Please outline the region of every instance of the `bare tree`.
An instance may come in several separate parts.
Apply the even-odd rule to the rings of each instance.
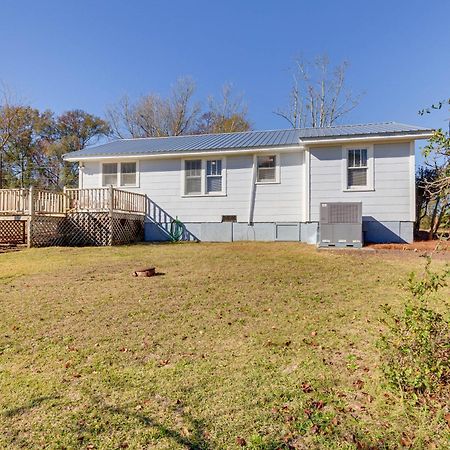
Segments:
[[[438,231],[440,227],[446,229],[446,235],[449,239],[448,229],[450,229],[450,131],[445,131],[437,128],[434,132],[428,143],[424,149],[424,154],[427,158],[426,165],[434,167],[435,173],[434,177],[426,181],[424,188],[429,196],[436,199],[434,208],[431,214],[430,237],[434,235],[439,235]],[[450,107],[450,97],[437,103],[426,109],[418,112],[422,115],[429,114],[433,110],[443,109],[445,106]]]
[[[292,75],[292,85],[289,97],[289,103],[287,108],[273,112],[287,121],[292,128],[311,127],[325,127],[334,125],[346,114],[353,110],[359,104],[361,95],[355,95],[345,88],[345,80],[348,63],[344,62],[331,69],[328,57],[319,55],[312,63],[299,58],[294,60],[294,67],[291,71]]]
[[[251,129],[251,125],[248,119],[247,114],[248,109],[241,94],[234,95],[232,84],[226,83],[222,88],[221,97],[217,99],[211,95],[208,100],[208,111],[203,114],[198,124],[196,132],[200,134],[209,133],[227,133],[247,131]]]
[[[115,136],[121,138],[176,136],[192,132],[200,112],[200,105],[194,102],[193,98],[195,91],[195,84],[190,78],[180,78],[172,88],[168,98],[161,97],[159,94],[151,93],[140,98],[134,103],[125,95],[117,104],[109,108],[106,115]]]

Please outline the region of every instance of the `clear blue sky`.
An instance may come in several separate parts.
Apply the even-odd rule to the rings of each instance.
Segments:
[[[348,123],[374,122],[391,120],[428,126],[445,127],[448,112],[419,117],[416,111],[450,94],[450,0],[383,0],[377,1],[335,0],[229,0],[223,1],[189,0],[2,0],[0,8],[0,80],[24,100],[39,108],[48,108],[58,112],[75,108],[102,115],[107,107],[125,93],[135,96],[151,91],[165,94],[178,76],[189,75],[197,82],[199,99],[218,92],[225,81],[232,82],[237,90],[245,94],[254,128],[261,129],[283,128],[287,125],[271,112],[286,103],[290,82],[288,69],[294,56],[300,54],[308,58],[325,52],[334,63],[349,60],[348,83],[352,90],[366,92],[359,107],[342,121]]]

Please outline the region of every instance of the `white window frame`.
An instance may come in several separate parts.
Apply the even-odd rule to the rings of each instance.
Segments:
[[[359,145],[355,145],[342,147],[342,190],[345,192],[356,192],[373,191],[375,190],[374,183],[374,154],[373,145],[363,144]],[[348,156],[350,150],[360,150],[365,148],[367,151],[367,184],[364,186],[348,187]]]
[[[259,153],[254,155],[255,177],[255,184],[259,185],[274,184],[279,184],[281,180],[280,179],[280,153],[268,152],[264,152],[266,153]],[[265,156],[275,156],[275,180],[265,181],[258,181],[258,156],[264,157]]]
[[[181,197],[222,197],[227,195],[227,178],[226,157],[220,156],[211,156],[207,157],[201,157],[183,158],[181,161]],[[191,160],[201,160],[201,193],[190,194],[186,193],[185,174],[185,162]],[[207,176],[207,161],[211,161],[214,160],[220,160],[222,164],[222,191],[218,192],[207,192],[207,184],[206,180]]]
[[[111,185],[103,185],[103,170],[104,164],[117,164],[117,183],[113,186],[119,188],[121,187],[126,188],[135,188],[140,186],[140,179],[139,160],[129,160],[125,161],[105,161],[100,163],[100,183],[101,187],[108,187]],[[133,185],[122,185],[121,167],[122,163],[126,164],[127,163],[136,163],[136,183]]]

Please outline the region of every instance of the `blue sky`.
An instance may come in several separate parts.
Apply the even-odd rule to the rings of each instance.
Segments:
[[[301,54],[308,58],[325,52],[334,63],[350,61],[347,82],[354,92],[366,92],[359,107],[344,119],[345,124],[393,120],[427,126],[446,127],[448,114],[443,112],[425,117],[418,116],[417,110],[450,95],[450,0],[383,0],[368,2],[352,0],[296,0],[159,1],[129,0],[2,0],[0,35],[0,80],[20,98],[40,108],[48,108],[58,112],[75,108],[102,115],[107,107],[125,93],[134,96],[152,91],[165,94],[178,76],[189,75],[197,82],[199,98],[218,93],[223,82],[232,82],[237,91],[244,93],[254,128],[261,129],[283,128],[287,124],[271,112],[286,103],[290,84],[288,69],[296,55]]]

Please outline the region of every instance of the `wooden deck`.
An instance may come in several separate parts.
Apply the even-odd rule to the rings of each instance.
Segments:
[[[25,243],[29,246],[74,245],[112,245],[128,243],[142,240],[144,224],[148,201],[147,196],[110,187],[110,188],[76,189],[65,189],[60,192],[32,188],[28,189],[0,189],[0,243]]]

